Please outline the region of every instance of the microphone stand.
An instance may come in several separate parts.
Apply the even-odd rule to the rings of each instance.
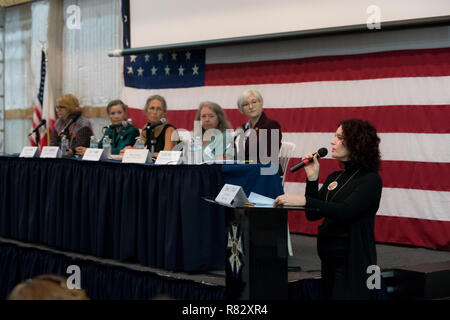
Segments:
[[[151,158],[153,159],[154,154],[155,150],[156,140],[154,134],[154,129],[150,129],[149,132],[150,130],[150,148]]]
[[[38,129],[35,134],[36,144],[36,145],[38,148],[39,151],[40,149],[40,145],[39,147],[40,139],[40,134]]]

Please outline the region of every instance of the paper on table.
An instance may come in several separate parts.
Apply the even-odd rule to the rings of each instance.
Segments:
[[[253,192],[251,192],[248,198],[249,202],[253,203],[255,206],[256,207],[273,207],[273,205],[274,199],[267,197],[261,195]]]

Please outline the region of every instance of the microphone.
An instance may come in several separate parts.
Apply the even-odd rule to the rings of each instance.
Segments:
[[[294,166],[290,168],[290,172],[294,172],[307,165],[312,162],[313,162],[313,158],[308,158],[301,161],[301,162]],[[328,151],[326,148],[320,148],[317,152],[317,158],[325,157],[327,155]]]
[[[32,134],[37,132],[41,127],[46,125],[46,119],[42,119],[40,122],[32,131],[28,136],[31,136]]]
[[[149,125],[147,125],[147,129],[151,129],[150,130],[162,124],[166,124],[167,122],[166,118],[161,118],[159,122]]]
[[[120,128],[122,127],[126,128],[129,124],[129,122],[127,121],[121,121],[121,123],[119,124],[110,124],[109,126],[105,126],[104,129],[109,128],[112,130],[116,128]]]
[[[60,132],[60,135],[63,134],[67,136],[68,136],[68,130],[71,124],[75,122],[75,119],[73,118],[71,118],[66,125]]]
[[[179,143],[172,148],[172,151],[183,151],[184,145],[184,144],[185,143],[181,142]]]

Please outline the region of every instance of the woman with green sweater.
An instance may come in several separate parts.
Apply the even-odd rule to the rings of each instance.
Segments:
[[[125,104],[120,100],[113,100],[108,104],[107,109],[107,114],[111,121],[111,125],[107,127],[102,138],[100,140],[98,144],[99,149],[103,147],[103,140],[107,135],[111,140],[111,154],[120,154],[121,150],[128,146],[133,146],[137,137],[139,136],[139,130],[135,127],[126,121],[127,117],[127,108]],[[76,150],[77,154],[84,155],[86,148],[84,147],[78,147]]]

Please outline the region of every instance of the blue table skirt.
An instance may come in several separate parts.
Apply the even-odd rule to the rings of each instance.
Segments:
[[[0,156],[0,236],[28,242],[38,243],[105,258],[137,262],[143,265],[179,271],[200,271],[224,268],[225,229],[225,208],[203,201],[200,197],[215,197],[225,183],[242,185],[247,195],[252,191],[273,197],[283,193],[279,176],[259,176],[260,165],[232,165],[166,166],[123,164],[111,161],[93,162],[65,159],[26,159]]]

